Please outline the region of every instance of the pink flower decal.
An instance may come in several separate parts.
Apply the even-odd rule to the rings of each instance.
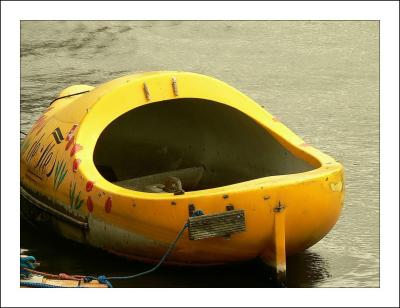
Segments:
[[[81,161],[80,159],[76,159],[73,161],[73,165],[72,168],[73,172],[76,172],[81,162]]]
[[[68,150],[73,143],[74,141],[74,137],[72,137],[68,142],[65,148],[66,152]]]
[[[90,196],[87,198],[87,208],[90,213],[93,211],[93,202]]]
[[[70,156],[73,157],[71,156],[75,155],[75,153],[83,148],[82,146],[78,144],[74,144],[74,145],[71,149]]]
[[[74,132],[78,125],[76,124],[74,124],[70,131],[68,133],[66,139],[67,142],[69,142],[73,136]]]
[[[111,197],[108,197],[105,204],[105,209],[106,213],[110,213],[111,211],[112,206],[112,202]]]
[[[92,191],[94,184],[94,182],[92,181],[88,181],[86,185],[86,192],[88,192]]]

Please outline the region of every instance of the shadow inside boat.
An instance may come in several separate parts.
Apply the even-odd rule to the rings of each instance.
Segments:
[[[21,231],[20,236],[21,250],[23,254],[35,256],[41,266],[37,270],[55,274],[62,273],[97,276],[101,275],[112,276],[124,276],[139,273],[151,269],[153,265],[130,260],[112,255],[102,250],[67,240],[58,235],[45,232],[29,223],[21,217]],[[238,264],[208,267],[192,267],[162,266],[153,273],[135,279],[123,280],[112,280],[113,287],[131,288],[130,287],[162,288],[175,287],[182,288],[186,287],[209,288],[227,287],[232,288],[245,288],[256,287],[261,288],[282,286],[274,280],[274,269],[265,267],[259,260],[255,260]],[[306,251],[300,254],[288,258],[287,265],[287,287],[312,287],[329,277],[327,262],[318,254],[314,252]]]

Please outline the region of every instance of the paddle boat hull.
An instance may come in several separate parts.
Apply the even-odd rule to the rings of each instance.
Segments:
[[[143,261],[157,262],[193,213],[200,210],[205,215],[192,222],[192,230],[186,231],[166,263],[185,265],[214,265],[260,258],[284,274],[286,256],[305,250],[323,238],[337,222],[343,205],[344,189],[342,165],[305,142],[259,105],[243,94],[222,82],[203,75],[183,72],[152,72],[131,75],[116,79],[96,87],[74,86],[65,89],[37,121],[21,145],[21,195],[30,202],[21,206],[22,215],[31,222],[45,224],[66,238],[104,249],[115,254]],[[181,189],[168,191],[162,177],[178,179]]]

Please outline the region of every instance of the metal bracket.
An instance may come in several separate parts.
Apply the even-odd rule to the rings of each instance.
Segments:
[[[278,201],[278,205],[273,209],[273,211],[278,213],[284,210],[285,208],[285,206]]]
[[[176,77],[173,77],[172,80],[172,85],[173,91],[175,96],[178,96],[179,95],[178,90],[177,80]]]
[[[278,281],[284,285],[286,280],[286,250],[285,227],[285,206],[279,202],[277,206],[274,209],[275,214],[274,221],[274,234],[275,256],[275,264],[277,273],[277,277]]]
[[[191,218],[195,210],[195,208],[194,204],[189,204],[188,209],[189,218],[190,216]]]
[[[150,93],[149,89],[146,83],[144,81],[143,86],[143,88],[145,95],[147,101],[150,101],[151,100]]]
[[[226,210],[229,211],[230,211],[234,210],[234,206],[230,204],[226,206]]]

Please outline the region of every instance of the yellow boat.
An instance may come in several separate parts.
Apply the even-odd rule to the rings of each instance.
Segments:
[[[302,251],[315,244],[326,235],[338,220],[344,197],[343,166],[332,158],[306,143],[277,119],[248,97],[223,82],[207,76],[186,72],[167,71],[140,73],[119,78],[95,87],[84,85],[72,86],[62,91],[28,133],[21,147],[21,195],[30,202],[22,204],[21,213],[29,221],[46,225],[67,238],[101,248],[116,254],[139,260],[154,262],[159,260],[184,224],[189,220],[189,226],[168,259],[166,263],[185,265],[213,265],[259,258],[276,267],[279,274],[286,271],[286,256]],[[193,213],[205,215],[193,217]]]

